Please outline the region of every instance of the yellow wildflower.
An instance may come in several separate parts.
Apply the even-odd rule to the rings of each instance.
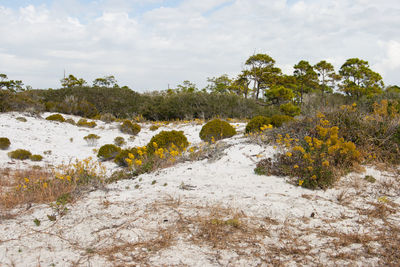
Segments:
[[[135,160],[135,164],[139,166],[143,165],[142,164],[142,161],[140,160]]]
[[[292,167],[296,169],[300,167],[298,166],[297,164]]]
[[[28,183],[29,183],[30,180],[28,178],[24,178],[25,182]]]
[[[47,182],[43,183],[43,188],[47,188],[48,186]]]
[[[292,153],[290,152],[286,152],[286,156],[288,157],[292,157]]]
[[[329,165],[329,161],[326,160],[322,162],[322,166],[328,167]]]
[[[304,182],[304,180],[299,180],[299,187],[300,185],[301,187]]]

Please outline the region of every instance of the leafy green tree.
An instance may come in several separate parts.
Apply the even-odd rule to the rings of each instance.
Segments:
[[[300,97],[300,103],[303,103],[303,97],[305,93],[309,93],[312,89],[316,87],[318,83],[318,76],[309,62],[302,60],[299,63],[294,66],[294,76],[296,77],[298,85],[297,84],[296,90]]]
[[[319,78],[319,90],[321,91],[322,97],[323,97],[325,93],[332,93],[338,76],[335,72],[334,67],[332,64],[324,60],[323,60],[314,65],[314,69],[317,73]]]
[[[103,87],[112,88],[110,87],[118,88],[119,86],[114,76],[113,75],[109,75],[102,78],[96,78],[93,82],[93,87]]]
[[[247,77],[249,77],[248,71],[247,70],[243,70],[232,83],[231,86],[231,91],[235,93],[237,95],[242,96],[246,99],[247,99],[249,94],[251,91],[251,89],[249,87],[251,80]]]
[[[8,80],[8,78],[6,74],[0,74],[0,90],[1,90],[5,89],[10,91],[11,92],[17,92],[25,90],[22,88],[23,84],[21,80]]]
[[[291,101],[294,97],[295,95],[292,90],[281,85],[274,85],[276,86],[272,86],[269,90],[266,90],[265,94],[266,98],[274,104],[279,104],[283,102]]]
[[[341,89],[345,94],[358,98],[363,95],[374,95],[382,93],[384,86],[381,75],[371,70],[367,61],[362,60],[357,58],[350,58],[342,65],[339,71],[340,74],[343,78],[342,82]]]
[[[233,88],[232,87],[232,80],[227,76],[229,75],[225,74],[218,77],[208,78],[207,77],[207,81],[210,83],[206,88],[207,90],[214,93],[231,93]]]
[[[87,84],[85,80],[81,78],[79,79],[74,76],[75,75],[70,74],[69,76],[60,80],[61,84],[64,88],[81,87],[86,85]]]
[[[278,78],[281,74],[281,69],[275,67],[275,60],[270,57],[269,55],[265,54],[257,54],[249,57],[245,63],[245,65],[249,67],[248,72],[248,76],[253,82],[253,86],[254,98],[258,100],[260,93],[261,90],[267,89],[276,84]]]
[[[177,85],[177,89],[175,89],[179,92],[194,92],[198,90],[198,87],[197,89],[196,84],[191,82],[187,80],[185,80],[182,85]]]
[[[391,85],[393,86],[389,86],[386,88],[386,92],[391,93],[400,93],[400,87],[396,85]]]

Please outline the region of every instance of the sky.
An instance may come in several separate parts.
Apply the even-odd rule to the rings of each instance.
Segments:
[[[9,79],[20,80],[34,88],[59,88],[64,72],[86,80],[90,85],[95,78],[114,75],[120,86],[126,85],[139,92],[174,88],[185,80],[193,81],[201,89],[207,85],[207,78],[227,74],[233,78],[240,73],[247,58],[255,53],[264,53],[271,56],[285,74],[293,74],[293,65],[304,59],[314,65],[323,59],[331,62],[337,71],[346,59],[356,57],[368,61],[372,70],[379,72],[387,85],[400,85],[400,0],[394,0],[188,0],[0,0],[0,72],[8,75]]]

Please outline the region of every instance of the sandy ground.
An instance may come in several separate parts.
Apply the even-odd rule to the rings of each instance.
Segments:
[[[197,161],[182,162],[172,167],[109,184],[104,188],[93,191],[67,206],[69,211],[52,222],[48,215],[57,215],[50,205],[33,205],[28,209],[21,207],[18,211],[18,216],[0,219],[0,266],[278,266],[378,266],[399,264],[400,233],[399,226],[400,184],[398,174],[393,171],[383,171],[371,166],[364,166],[364,170],[344,176],[332,189],[311,191],[291,184],[285,178],[272,176],[259,176],[253,173],[256,163],[261,158],[274,155],[275,151],[272,147],[253,143],[240,133],[232,138],[220,141],[218,150],[214,157]],[[8,137],[12,144],[9,150],[0,152],[0,167],[21,168],[34,163],[9,160],[7,152],[21,147],[45,156],[41,166],[53,166],[79,158],[95,157],[93,149],[112,142],[116,136],[123,136],[127,141],[130,137],[119,132],[117,123],[106,123],[99,121],[94,129],[82,128],[65,123],[50,122],[43,119],[50,114],[42,114],[42,118],[20,113],[2,113],[0,117],[0,136]],[[193,145],[201,142],[198,135],[202,126],[194,123],[166,125],[154,132],[149,130],[150,124],[142,123],[142,130],[135,139],[128,141],[127,146],[143,146],[160,130],[182,130]],[[83,137],[90,133],[102,136],[95,147],[88,146]],[[365,175],[372,175],[378,181],[371,183],[364,180]],[[245,123],[233,123],[241,133],[244,129]],[[111,163],[107,165],[109,173],[118,169]],[[21,122],[15,119],[24,116],[28,122]],[[40,227],[34,224],[35,219],[41,220]],[[65,115],[77,121],[78,117]]]

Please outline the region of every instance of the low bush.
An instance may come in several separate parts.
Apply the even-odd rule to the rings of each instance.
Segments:
[[[102,160],[107,161],[105,160],[110,160],[115,158],[121,150],[122,149],[112,144],[107,144],[102,146],[101,146],[98,152],[97,157]]]
[[[255,116],[250,120],[246,126],[245,131],[246,133],[255,132],[260,132],[262,127],[267,126],[271,124],[271,120],[269,117],[261,116]]]
[[[279,108],[281,112],[288,116],[293,117],[294,117],[300,114],[301,112],[301,111],[300,107],[295,105],[291,103],[287,103],[285,104],[281,104]]]
[[[124,120],[122,124],[120,126],[120,131],[123,133],[131,134],[132,135],[136,135],[140,132],[141,128],[139,124],[135,123],[133,123],[129,120]]]
[[[213,140],[215,141],[227,138],[234,136],[236,132],[235,128],[231,126],[228,122],[217,119],[213,119],[215,120],[210,121],[203,126],[200,132],[200,138],[204,141],[210,142]]]
[[[101,114],[99,118],[102,121],[108,123],[112,122],[116,120],[116,118],[113,114],[109,113],[104,113],[106,114]]]
[[[289,122],[293,120],[293,117],[292,117],[285,115],[273,115],[271,118],[271,125],[274,127],[280,127],[285,123]]]
[[[0,140],[0,149],[4,150],[9,148],[9,147],[11,144],[9,139],[5,137],[1,137]]]
[[[65,120],[65,122],[73,125],[76,125],[76,123],[73,119],[69,118]]]
[[[65,118],[60,114],[54,114],[52,115],[51,115],[47,117],[46,116],[46,120],[52,121],[65,122]]]
[[[29,157],[31,161],[42,161],[43,157],[43,156],[36,154],[34,155],[32,155]]]
[[[8,153],[8,156],[13,159],[23,160],[27,159],[32,155],[30,151],[22,149],[19,149],[12,151]]]
[[[27,119],[24,117],[18,117],[15,119],[21,122],[27,122]]]
[[[95,146],[97,144],[97,140],[101,137],[95,134],[90,134],[82,138],[88,143],[89,146]]]
[[[115,145],[120,147],[126,144],[126,142],[124,138],[120,136],[119,136],[114,139],[114,143]]]
[[[159,126],[155,125],[151,125],[149,129],[152,131],[155,131],[159,129]]]
[[[76,125],[82,127],[93,128],[97,126],[96,122],[92,121],[87,121],[87,120],[82,118],[82,119],[79,120]]]
[[[138,150],[135,146],[135,148],[125,149],[120,150],[120,151],[116,156],[114,159],[114,162],[118,165],[122,167],[128,167],[129,165],[127,159],[133,160],[132,159],[134,158],[139,158],[140,154],[139,155]],[[128,156],[130,156],[131,153],[131,157]],[[131,159],[129,158],[133,158]]]
[[[154,153],[156,150],[161,149],[168,149],[172,147],[172,146],[176,146],[180,151],[184,150],[189,144],[186,137],[183,133],[183,131],[177,131],[174,130],[170,131],[162,131],[156,135],[152,137],[150,141],[147,146],[147,149],[150,154]]]
[[[331,126],[331,122],[325,118],[324,114],[319,114],[319,118],[314,119],[310,123],[315,126],[304,132],[297,132],[296,136],[278,134],[275,143],[280,146],[281,152],[277,153],[273,159],[269,158],[260,161],[257,165],[255,172],[259,174],[286,176],[293,177],[298,185],[311,189],[322,188],[327,188],[333,185],[333,184],[339,176],[351,170],[353,166],[361,161],[361,153],[353,142],[345,140],[341,135],[337,126]]]

